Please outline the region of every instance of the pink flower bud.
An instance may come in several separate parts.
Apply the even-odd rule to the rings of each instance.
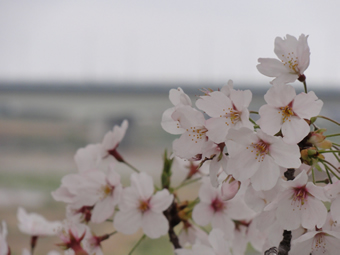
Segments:
[[[231,176],[233,175],[229,175],[222,183],[221,188],[221,195],[223,200],[226,201],[227,201],[233,198],[237,193],[240,187],[240,182],[236,180]]]

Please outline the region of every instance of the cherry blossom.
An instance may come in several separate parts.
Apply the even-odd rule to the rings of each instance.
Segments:
[[[239,199],[234,199],[226,201],[223,200],[219,190],[211,186],[205,179],[199,191],[200,202],[195,206],[192,214],[193,220],[198,224],[204,226],[211,223],[213,228],[217,228],[223,231],[228,239],[231,239],[233,236],[233,231],[235,226],[232,220],[242,220],[250,218],[254,216],[254,212],[247,207],[243,200]]]
[[[211,118],[207,120],[205,125],[208,130],[206,134],[209,138],[211,140],[217,143],[221,143],[226,141],[226,137],[230,128],[234,128],[238,129],[241,127],[247,127],[251,129],[252,125],[249,119],[249,114],[248,107],[250,103],[252,98],[252,94],[249,90],[241,91],[232,89],[231,88],[229,98],[224,92],[218,91],[213,92],[206,96],[202,96],[197,100],[196,105],[198,108],[208,114]]]
[[[292,181],[282,181],[282,185],[285,189],[284,191],[278,194],[277,198],[268,205],[264,210],[269,210],[276,209],[276,217],[284,229],[289,230],[294,230],[301,226],[308,229],[314,229],[315,226],[321,228],[325,222],[327,217],[327,210],[322,201],[329,201],[329,199],[325,196],[323,188],[319,187],[308,181],[308,175],[303,171]]]
[[[175,110],[173,114],[172,113],[172,118],[180,123],[181,127],[185,129],[185,131],[180,138],[175,140],[173,143],[173,153],[177,156],[183,158],[190,159],[195,158],[198,154],[202,154],[203,147],[207,141],[206,132],[208,131],[205,126],[205,120],[203,114],[189,106],[184,106]]]
[[[40,215],[35,213],[31,213],[29,214],[21,207],[18,208],[17,216],[19,223],[18,228],[19,226],[20,231],[26,234],[33,236],[47,236],[56,235],[58,230],[61,228],[61,222],[57,221],[52,221],[54,222],[47,221],[44,217]]]
[[[271,82],[276,83],[287,83],[292,82],[298,79],[303,82],[305,80],[304,71],[308,68],[309,64],[310,50],[307,41],[308,37],[303,34],[300,35],[299,39],[287,34],[285,39],[278,37],[275,40],[275,47],[274,51],[279,59],[267,58],[258,58],[259,63],[257,66],[258,71],[264,75],[271,77],[277,77]]]
[[[131,186],[124,189],[121,200],[119,204],[119,209],[114,218],[114,226],[116,230],[125,234],[133,234],[141,227],[146,235],[152,238],[158,238],[167,233],[169,226],[168,222],[163,213],[171,204],[173,200],[173,195],[168,193],[170,192],[165,189],[158,191],[153,195],[154,189],[153,181],[152,177],[143,172],[138,174],[134,173],[131,176]]]
[[[203,244],[209,245],[208,239],[208,236],[206,232],[205,232],[201,229],[195,225],[190,223],[189,221],[183,221],[183,228],[178,236],[179,242],[182,247],[185,247],[187,244],[192,245],[194,244],[197,239]]]
[[[257,123],[258,123],[263,131],[270,135],[275,135],[281,128],[283,136],[283,140],[287,143],[297,143],[307,136],[310,131],[310,127],[304,119],[310,120],[309,119],[319,114],[323,105],[323,102],[317,98],[314,92],[296,94],[295,89],[290,85],[281,85],[277,84],[272,86],[264,96],[267,104],[262,106],[259,110],[260,118]]]
[[[251,184],[255,190],[268,190],[274,187],[280,175],[280,167],[291,168],[296,168],[301,165],[300,158],[299,147],[295,144],[287,144],[279,137],[270,136],[259,130],[255,132],[247,128],[242,128],[238,130],[231,129],[229,134],[230,140],[226,142],[230,157],[227,166],[227,172],[233,175],[233,177],[241,182],[251,178]]]
[[[169,98],[174,107],[168,109],[163,113],[162,118],[161,125],[163,129],[167,132],[171,134],[181,134],[185,132],[185,129],[180,126],[180,123],[172,118],[172,115],[176,109],[182,106],[191,106],[192,104],[190,99],[188,95],[184,93],[184,91],[179,87],[176,89],[171,89],[169,93]]]
[[[123,159],[117,151],[117,147],[124,137],[127,129],[128,127],[128,121],[124,120],[121,125],[122,126],[115,125],[113,129],[113,131],[108,132],[104,137],[102,143],[102,147],[101,152],[102,158],[106,158],[108,155],[112,155],[115,159],[121,162],[124,161]]]
[[[330,231],[317,230],[308,232],[296,239],[292,243],[292,249],[288,254],[295,255],[331,255],[338,254],[340,249],[340,232]]]

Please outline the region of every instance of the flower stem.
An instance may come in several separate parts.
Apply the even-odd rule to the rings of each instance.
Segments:
[[[307,92],[307,86],[306,81],[303,81],[304,86],[304,90],[306,94]]]
[[[340,151],[338,150],[331,150],[327,151],[319,151],[319,153],[340,153]]]
[[[328,166],[324,164],[328,178],[330,183],[333,184],[331,177],[329,173],[329,167]]]
[[[250,118],[249,117],[250,123],[251,121],[254,125],[254,128],[259,128],[259,124],[258,126],[257,123],[253,120]]]
[[[340,126],[340,123],[334,120],[324,116],[320,115],[318,115],[317,118],[322,118],[332,122]]]
[[[131,255],[141,242],[145,239],[146,235],[144,234],[134,246],[130,252],[129,251],[128,255]]]
[[[125,160],[123,163],[127,165],[129,167],[134,171],[138,173],[140,173],[140,171],[136,168],[127,162]]]
[[[198,178],[186,181],[183,181],[181,184],[174,188],[174,190],[177,190],[185,186],[193,183],[198,181],[202,179],[202,177],[198,177]]]
[[[315,181],[315,179],[314,168],[312,166],[312,174],[313,184],[317,183]]]
[[[256,111],[249,111],[250,114],[260,114]]]
[[[324,137],[331,137],[340,136],[340,133],[335,134],[327,135]]]
[[[339,181],[340,179],[325,163],[323,163],[325,167],[328,174],[329,175],[329,171],[328,173],[329,170]],[[330,175],[329,177],[330,182],[332,185],[332,181],[330,177]]]

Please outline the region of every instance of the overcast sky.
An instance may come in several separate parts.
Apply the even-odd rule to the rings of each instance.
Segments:
[[[113,1],[95,0],[91,1],[81,0],[14,0],[0,0],[0,80],[13,81],[44,81],[103,82],[112,81],[153,82],[185,82],[194,83],[209,82],[213,84],[224,83],[229,79],[233,79],[235,84],[247,82],[266,85],[272,79],[259,74],[256,67],[258,57],[274,57],[274,40],[276,36],[284,37],[287,33],[297,37],[302,33],[310,36],[308,40],[311,50],[311,63],[305,74],[310,85],[321,86],[331,85],[340,87],[340,14],[340,1],[327,0],[246,0],[242,1],[230,0],[213,1],[187,0],[129,0]]]

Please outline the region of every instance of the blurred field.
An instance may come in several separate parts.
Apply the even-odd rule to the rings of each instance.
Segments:
[[[73,157],[77,149],[91,143],[97,143],[101,141],[106,132],[112,129],[113,125],[118,124],[125,118],[129,120],[129,129],[120,147],[121,154],[134,166],[153,175],[158,182],[162,164],[161,157],[165,148],[171,149],[171,143],[175,136],[169,135],[160,126],[161,114],[172,105],[168,99],[168,88],[161,92],[129,92],[108,91],[104,92],[64,91],[1,91],[0,97],[0,220],[5,220],[9,227],[9,233],[8,240],[12,250],[12,254],[21,254],[22,248],[29,248],[29,237],[20,233],[17,227],[16,213],[18,206],[22,206],[29,212],[35,212],[43,215],[49,220],[63,220],[65,213],[65,204],[53,201],[50,193],[59,187],[62,176],[69,173],[76,172],[76,167],[73,161]],[[141,236],[141,232],[128,236],[117,234],[103,244],[104,254],[125,255]],[[174,254],[166,236],[160,240],[145,240],[134,254],[160,254],[164,255]],[[322,95],[325,106],[322,113],[339,121],[338,94],[331,93]],[[45,254],[52,249],[59,250],[54,244],[60,241],[56,238],[43,238],[38,240],[36,254]],[[108,222],[101,225],[92,227],[97,235],[113,232],[112,224]],[[265,90],[256,92],[250,109],[257,111],[263,100]],[[117,171],[122,175],[123,183],[128,184],[128,176],[132,171],[125,166],[117,165]],[[337,127],[325,121],[316,123],[321,126],[327,125],[329,133],[336,132]],[[180,195],[184,197],[193,196],[197,186],[192,189],[184,189]],[[200,92],[196,89],[188,91],[195,103],[195,96]]]

